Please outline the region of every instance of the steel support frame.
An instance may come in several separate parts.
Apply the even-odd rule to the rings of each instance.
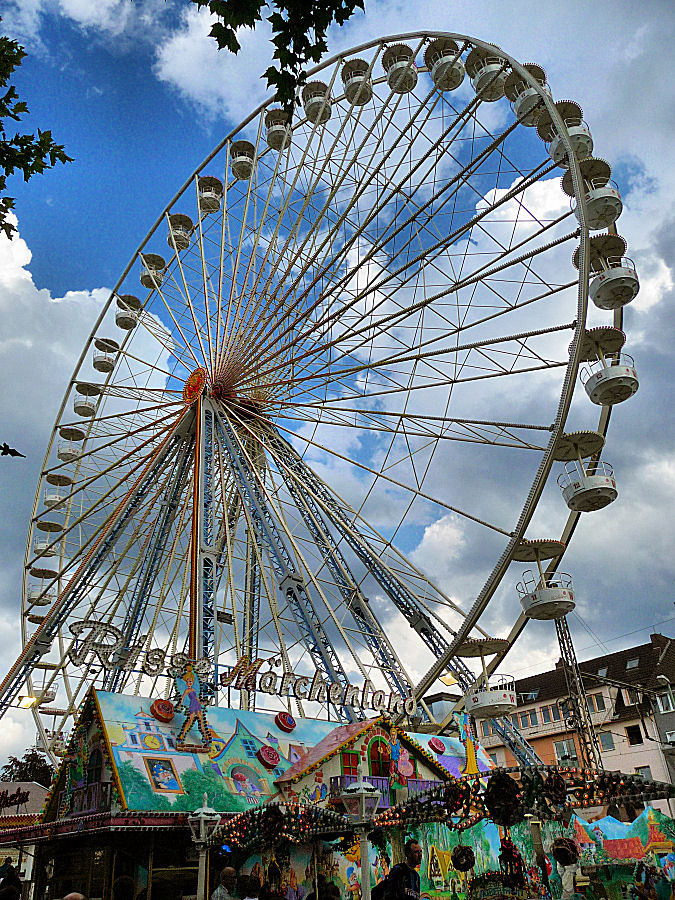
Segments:
[[[390,643],[370,609],[347,562],[334,539],[329,527],[313,497],[291,477],[285,483],[304,522],[322,555],[323,559],[354,618],[363,630],[363,636],[374,657],[380,666],[384,676],[392,690],[404,696],[412,695],[413,691],[411,682],[401,665]],[[284,446],[273,442],[274,448],[283,454]]]
[[[327,487],[304,461],[294,448],[278,432],[274,432],[272,440],[274,448],[281,454],[286,465],[299,476],[300,483],[310,486],[315,496],[319,497],[322,505],[334,526],[390,599],[435,656],[439,658],[446,653],[449,643],[434,627],[429,616],[406,585],[383,564],[368,542],[348,516]],[[524,765],[542,765],[541,759],[508,718],[493,719],[495,729],[518,760]],[[466,692],[475,684],[476,676],[461,659],[454,657],[445,667],[452,673],[461,689]]]
[[[92,580],[107,557],[142,501],[156,484],[158,472],[179,450],[184,438],[175,435],[161,451],[128,498],[118,518],[98,545],[82,571],[76,574],[29,643],[25,647],[14,668],[0,687],[0,719],[18,695],[22,685],[42,656],[48,652],[61,626],[90,589]]]
[[[257,539],[266,551],[276,575],[278,584],[288,603],[302,639],[317,669],[325,675],[329,681],[339,683],[345,690],[349,684],[345,671],[323,627],[302,577],[269,508],[255,474],[251,469],[242,444],[229,420],[218,412],[216,416],[216,431],[222,450],[229,462],[242,502],[246,508]],[[364,717],[362,711],[332,703],[335,714],[340,721],[347,723]]]
[[[118,666],[107,673],[104,680],[104,689],[113,692],[120,688],[124,670],[122,667],[129,650],[135,642],[147,599],[168,540],[179,502],[187,478],[193,445],[193,439],[186,439],[183,447],[174,458],[172,470],[161,503],[161,513],[156,521],[151,539],[147,548],[144,552],[121,630],[124,637],[124,645],[118,652]]]
[[[573,728],[577,735],[581,758],[580,763],[582,767],[596,769],[604,769],[600,749],[588,706],[586,693],[573,644],[566,616],[554,620],[562,658],[569,700],[569,707]]]

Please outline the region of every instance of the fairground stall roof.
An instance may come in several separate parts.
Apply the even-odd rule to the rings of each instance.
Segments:
[[[283,798],[287,790],[312,802],[328,801],[330,792],[356,779],[359,765],[387,796],[392,774],[413,793],[460,774],[489,772],[493,765],[483,749],[473,740],[394,731],[382,716],[350,726],[340,726],[328,721],[218,707],[208,708],[209,750],[196,744],[180,747],[179,734],[185,718],[178,712],[171,721],[163,721],[151,699],[93,690],[84,705],[48,805],[48,818],[61,818],[71,796],[86,789],[95,790],[90,783],[94,777],[112,782],[109,786],[120,809],[165,812],[193,811],[206,792],[210,806],[222,813],[242,812],[257,804]]]

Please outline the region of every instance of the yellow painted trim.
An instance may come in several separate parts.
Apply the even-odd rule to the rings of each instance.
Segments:
[[[127,810],[128,806],[127,802],[118,773],[112,749],[108,735],[105,721],[100,708],[96,689],[92,687],[90,690],[94,698],[98,718],[105,743],[112,774],[121,802],[123,810]]]

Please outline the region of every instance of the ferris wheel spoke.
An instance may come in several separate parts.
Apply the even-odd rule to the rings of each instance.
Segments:
[[[155,279],[154,284],[154,292],[160,299],[173,324],[179,337],[182,342],[182,347],[192,359],[196,367],[200,367],[205,363],[205,358],[200,362],[190,342],[187,338],[177,319],[172,305],[167,301],[167,297],[165,296],[166,286],[162,289]],[[182,297],[182,293],[174,280],[174,284],[178,289],[178,293],[187,308],[190,302],[187,299]],[[174,350],[172,350],[172,355],[176,355]]]
[[[362,223],[353,226],[353,235],[342,247],[337,254],[332,253],[330,266],[334,267],[337,273],[337,265],[345,260],[348,253],[356,244],[365,230],[381,211],[400,191],[408,176],[405,176],[399,184],[391,188],[387,185],[376,199],[371,212]],[[299,286],[297,278],[282,296],[273,310],[273,315],[282,308],[286,315],[298,308],[302,309],[301,315],[281,332],[280,339],[284,338],[288,332],[293,329],[316,308],[320,305],[320,301],[315,301],[306,312],[302,307],[303,300],[327,273],[328,269],[323,270],[319,269],[311,281],[298,296],[289,309],[286,309],[287,295]],[[386,154],[384,159],[377,165],[367,184],[371,183],[390,154],[396,149],[397,143],[394,144]],[[450,125],[427,155],[432,156],[433,151],[455,126],[456,122]],[[317,255],[324,250],[333,246],[330,234],[316,251]],[[349,203],[342,220],[358,202],[360,195],[357,191],[355,196]],[[341,289],[349,275],[345,276],[331,287],[333,291]],[[477,104],[474,99],[460,116],[466,115]],[[260,332],[264,334],[269,323],[269,317],[262,322]],[[368,262],[377,252],[373,250],[366,255],[364,262]],[[374,245],[379,249],[379,244]]]
[[[399,144],[405,136],[406,131],[414,126],[417,115],[421,116],[426,107],[426,102],[436,93],[432,91],[420,106],[418,112],[413,115],[405,131],[401,132],[398,137],[385,152],[377,163],[373,162],[380,153],[380,147],[384,138],[385,130],[382,131],[374,145],[368,164],[363,166],[364,175],[367,179],[356,184],[355,189],[343,215],[343,221],[352,208],[356,207],[364,192],[377,177],[389,158],[397,148]],[[361,144],[350,161],[349,167],[345,169],[345,175],[350,172],[358,160],[369,137],[367,133]],[[342,181],[339,181],[335,191],[331,193],[324,207],[318,212],[317,219],[327,211]],[[467,117],[479,101],[475,99],[469,103],[464,112],[458,115],[457,121],[461,121],[463,115]],[[389,190],[387,196],[389,200],[398,192],[409,176],[408,173],[400,184]],[[439,145],[441,140],[447,137],[455,126],[457,122],[451,122],[435,146]],[[317,255],[332,245],[328,236],[322,245],[314,251]],[[399,96],[396,100],[389,117],[388,124],[391,124],[401,98]],[[375,215],[371,215],[362,225],[358,226],[354,223],[356,230],[356,237]],[[344,257],[353,243],[353,241],[341,250],[338,259]],[[300,282],[296,280],[289,288],[289,292],[296,291]],[[374,205],[377,208],[386,189],[383,188]],[[280,303],[281,308],[285,304],[286,296],[282,296]],[[395,171],[402,165],[400,161]],[[386,108],[383,103],[382,114]],[[310,231],[316,231],[316,225]],[[427,115],[431,115],[432,108]],[[436,95],[436,103],[438,100],[438,95]],[[310,289],[315,285],[311,283]],[[377,125],[378,118],[375,122]]]
[[[201,325],[198,321],[194,306],[191,297],[191,292],[186,279],[181,256],[178,250],[174,233],[167,212],[165,218],[172,247],[174,251],[176,264],[181,277],[183,288],[182,292],[174,278],[173,280],[190,312],[195,334],[198,341],[201,354],[205,365],[212,369],[209,363],[212,358],[210,332],[210,324],[208,312],[208,288],[205,270],[202,268],[202,273],[206,315],[206,325],[208,332],[208,353],[201,338]],[[200,248],[201,246],[201,230],[200,232]]]
[[[413,272],[397,284],[397,290],[401,290],[416,274],[415,266],[440,249],[444,249],[474,227],[475,224],[485,218],[490,211],[511,199],[531,183],[527,180],[520,183],[496,202],[493,207],[487,207],[467,222],[461,225],[448,237],[442,239],[411,260],[389,272],[379,280],[356,292],[350,301],[342,306],[342,315],[374,291],[381,291],[385,284],[402,274],[413,265]],[[351,339],[359,334],[371,332],[374,327],[378,327],[381,334],[385,326],[392,327],[399,320],[427,306],[440,297],[452,292],[455,288],[451,287],[444,291],[418,301],[407,307],[373,320],[373,312],[386,301],[391,295],[383,295],[383,299],[379,300],[370,311],[369,321],[351,334]],[[329,326],[333,324],[338,311],[313,322],[310,330],[301,333],[300,338],[313,338],[315,348],[299,354],[298,360],[317,354],[339,343],[342,338],[336,338],[331,341],[323,342],[323,338],[330,333]],[[277,351],[267,354],[268,363],[281,352]]]
[[[520,438],[512,432],[521,426],[505,426],[498,423],[480,422],[475,426],[468,422],[459,423],[455,433],[450,429],[434,431],[421,427],[418,431],[407,426],[402,428],[400,421],[391,425],[374,420],[368,424],[359,424],[352,421],[339,421],[322,418],[321,426],[336,427],[363,430],[368,432],[398,435],[408,438],[412,437],[427,438],[436,441],[454,441],[485,444],[486,445],[544,451],[546,447]],[[290,416],[286,416],[284,420],[311,423],[313,419]],[[538,430],[550,431],[550,426],[536,426]],[[487,428],[496,428],[497,432],[491,432]]]
[[[400,183],[377,199],[370,214],[366,219],[354,232],[350,240],[343,247],[341,251],[341,257],[345,257],[353,245],[361,236],[371,221],[376,220],[382,209],[387,206],[390,201],[399,194],[407,178],[407,175]],[[387,241],[392,239],[409,225],[414,216],[410,216],[398,225],[393,233],[388,232],[398,216],[398,212],[392,222],[387,224],[384,235],[377,238],[361,262],[370,262],[381,249]],[[451,189],[459,190],[462,182],[462,175],[466,178],[468,173],[463,169],[454,179],[447,183],[441,191],[435,193],[432,197],[420,210],[424,210],[438,200],[442,193]],[[349,272],[331,286],[334,291],[343,288],[349,277]],[[313,289],[321,277],[325,276],[327,270],[318,273],[305,291]],[[339,258],[333,255],[331,265]],[[300,301],[295,301],[298,306]],[[320,319],[317,324],[322,324]],[[322,292],[326,294],[326,289]]]
[[[530,332],[494,338],[433,350],[428,350],[422,354],[418,352],[395,355],[382,358],[373,363],[363,363],[340,370],[336,368],[317,371],[303,377],[294,379],[295,386],[306,381],[342,379],[348,377],[361,374],[366,371],[375,371],[386,377],[395,378],[396,371],[390,371],[388,367],[398,364],[426,362],[431,359],[462,352],[495,346],[499,344],[515,342],[519,344],[525,339],[552,334],[565,330],[573,330],[575,326],[575,322],[534,330]],[[545,363],[543,359],[537,355],[538,360]],[[364,396],[373,396],[370,392]],[[505,375],[506,370],[502,369]]]
[[[122,468],[125,461],[130,460],[133,455],[141,451],[145,451],[145,455],[138,460],[134,460],[132,466],[118,475],[118,479],[114,482],[96,502],[95,506],[89,509],[89,513],[98,510],[99,506],[110,498],[115,502],[114,493],[118,488],[125,485],[131,475],[144,466],[155,455],[157,440],[163,440],[162,435],[170,434],[175,428],[176,422],[168,422],[160,431],[144,441],[126,454],[124,458],[117,457],[106,467],[102,470],[98,470],[96,474],[78,485],[66,498],[68,502],[72,502],[78,494],[90,489],[93,484],[108,473]],[[84,520],[84,515],[70,524],[67,529],[59,533],[62,537],[75,527],[80,525]],[[51,511],[47,508],[37,519],[50,515]],[[179,420],[183,417],[179,415]]]
[[[318,443],[299,432],[294,432],[277,423],[277,428],[292,437],[298,439],[308,446],[312,446],[356,467],[372,475],[375,479],[379,478],[409,493],[414,494],[416,498],[428,501],[432,503],[509,537],[509,532],[495,525],[481,519],[465,511],[444,502],[408,485],[378,471],[352,458],[340,453],[336,450]]]

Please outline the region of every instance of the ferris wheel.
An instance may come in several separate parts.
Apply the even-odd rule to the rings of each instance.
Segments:
[[[417,715],[432,717],[423,697],[442,674],[450,673],[487,716],[503,715],[492,674],[529,618],[557,618],[574,607],[572,587],[556,569],[580,512],[601,508],[617,496],[612,468],[600,458],[612,404],[629,398],[639,385],[632,360],[622,353],[621,309],[638,291],[637,275],[614,225],[622,206],[608,163],[595,157],[591,133],[576,102],[553,101],[542,67],[519,63],[496,46],[458,34],[418,33],[377,39],[324,62],[310,73],[293,116],[267,102],[222,141],[167,204],[123,272],[82,351],[55,423],[37,490],[26,553],[22,615],[23,651],[0,686],[0,715],[23,693],[35,698],[33,712],[45,746],[56,752],[89,686],[145,696],[171,695],[170,661],[179,653],[199,662],[214,702],[254,708],[257,694],[227,678],[240,660],[256,661],[289,681],[318,672],[337,691],[308,698],[306,690],[278,700],[301,715],[322,712],[342,722],[365,716],[364,709],[337,700],[355,683],[375,694],[413,698]],[[537,566],[523,576],[513,629],[506,640],[492,638],[481,618],[514,561]],[[570,514],[560,540],[535,540],[524,536],[555,464]],[[581,363],[589,399],[599,407],[595,430],[565,431]],[[474,576],[452,579],[453,561],[474,557]],[[506,718],[500,727],[526,760],[528,748]],[[437,550],[435,569],[419,550],[424,538]],[[480,655],[483,669],[475,673],[463,660]],[[588,292],[600,325],[590,328]]]

